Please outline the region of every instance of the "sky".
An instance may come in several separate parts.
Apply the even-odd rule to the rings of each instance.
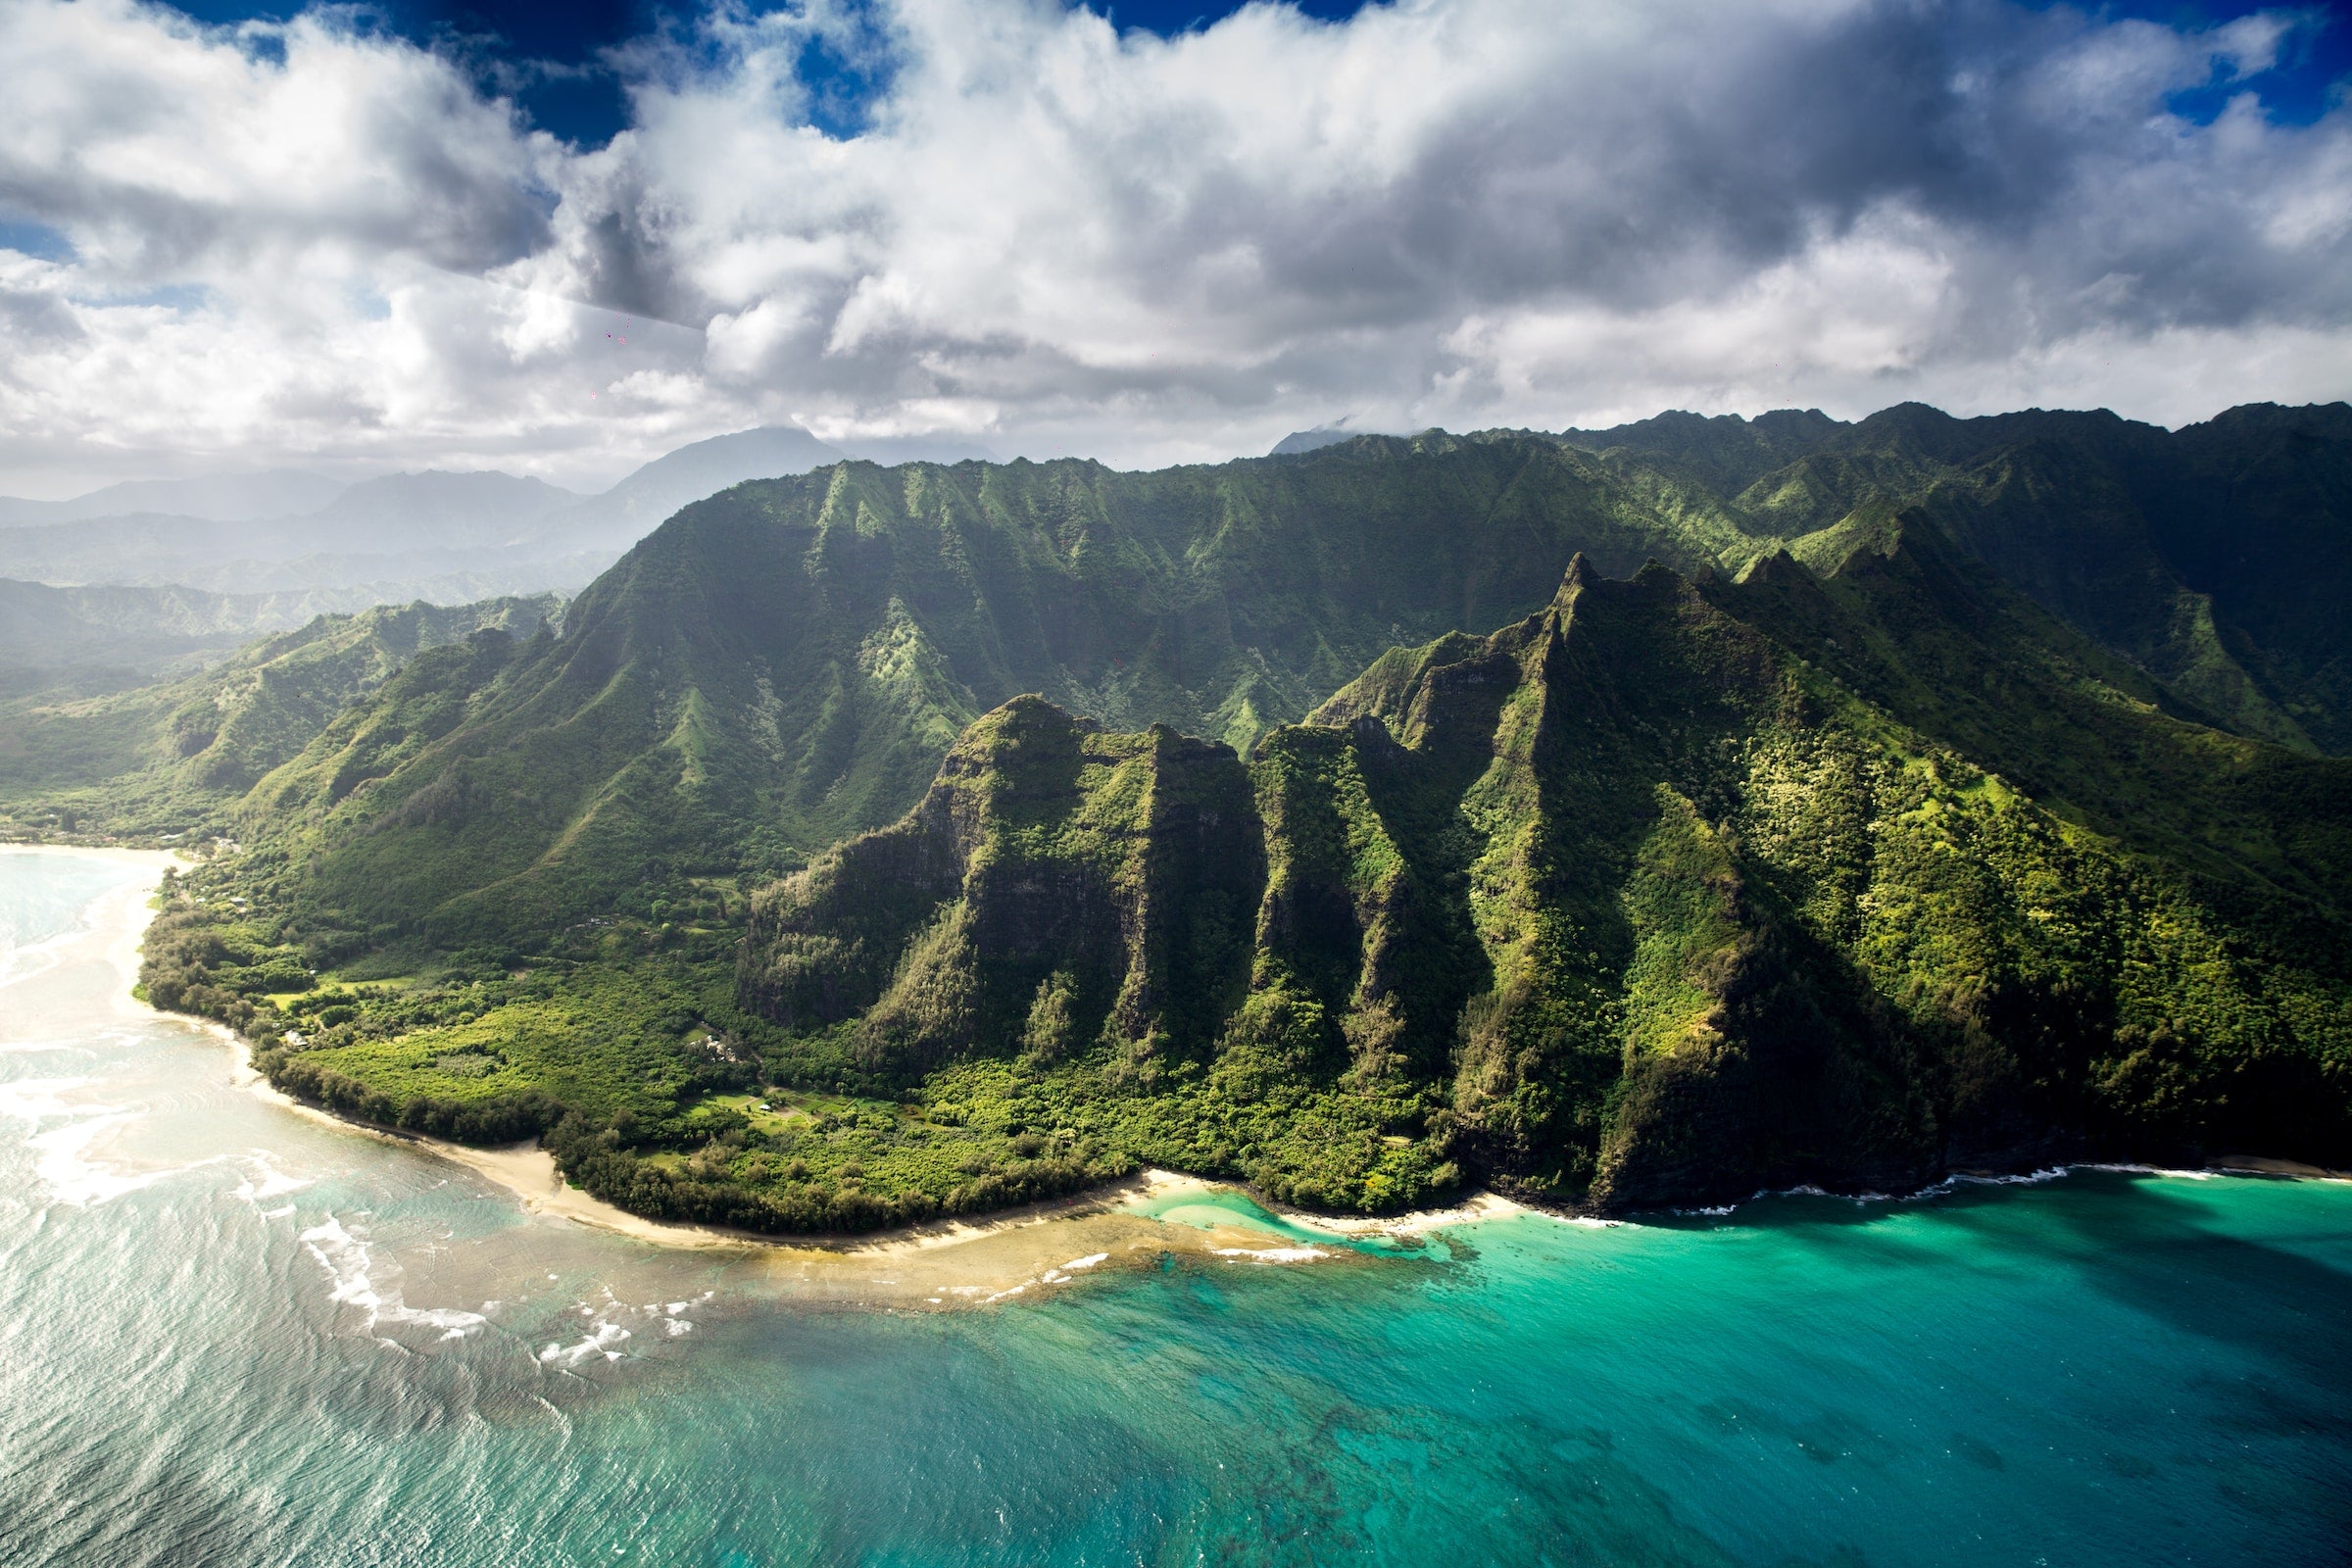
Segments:
[[[0,494],[59,496],[117,479],[291,465],[336,474],[493,466],[591,489],[684,442],[757,424],[799,423],[826,440],[903,439],[1139,467],[1261,452],[1289,430],[1595,426],[1678,407],[1715,414],[1815,406],[1845,418],[1912,398],[1959,413],[2093,406],[2177,426],[2241,402],[2352,397],[2352,15],[2181,0],[2089,7],[1991,0],[771,0],[759,4],[449,0],[263,7],[226,0],[0,0]]]

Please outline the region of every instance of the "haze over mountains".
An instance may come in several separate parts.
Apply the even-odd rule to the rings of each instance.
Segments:
[[[246,521],[301,514],[327,505],[346,488],[344,482],[298,470],[280,469],[170,480],[138,480],[120,482],[68,500],[44,501],[0,497],[0,526],[16,526],[142,514],[174,515],[216,521]]]
[[[65,667],[104,663],[152,670],[172,660],[223,652],[261,634],[298,626],[318,614],[418,601],[454,606],[512,594],[573,593],[678,507],[745,479],[805,471],[842,456],[796,427],[753,429],[693,444],[647,464],[606,492],[591,497],[501,471],[401,473],[350,484],[290,471],[120,484],[64,502],[0,501],[1,661],[18,666]]]
[[[1270,448],[1267,455],[1274,457],[1298,455],[1348,440],[1359,435],[1376,432],[1348,427],[1345,421],[1339,424],[1318,426],[1310,429],[1294,431]]]
[[[115,661],[131,664],[221,644],[213,633],[271,631],[300,624],[312,614],[420,601],[452,606],[510,594],[576,593],[627,548],[680,507],[749,478],[795,474],[852,454],[826,445],[796,426],[757,428],[694,443],[646,464],[607,491],[591,496],[498,471],[403,473],[348,484],[295,471],[122,483],[61,502],[0,498],[0,579],[61,587],[168,587],[181,591],[156,599],[163,639],[140,638],[115,646]],[[0,658],[42,642],[75,601],[52,599],[29,620],[31,597],[20,595],[0,607]],[[57,664],[106,657],[107,630],[131,602],[117,595],[104,610],[51,641]],[[982,451],[935,441],[852,442],[852,453],[890,462],[986,457]],[[202,611],[208,594],[233,601]]]

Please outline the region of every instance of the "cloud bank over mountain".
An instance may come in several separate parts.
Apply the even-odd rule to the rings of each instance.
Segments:
[[[191,464],[499,466],[581,485],[699,435],[795,420],[828,441],[919,435],[1143,465],[1261,450],[1287,431],[1348,418],[1364,427],[1599,424],[1676,405],[1713,412],[1816,405],[1849,416],[1914,396],[1956,410],[2096,405],[2174,423],[2248,399],[2320,400],[2352,392],[2352,112],[2339,89],[2316,117],[2278,114],[2264,84],[2329,24],[2323,12],[2259,13],[2202,28],[1981,0],[1784,0],[1734,9],[1700,1],[1398,0],[1334,24],[1262,3],[1166,39],[1048,0],[810,0],[764,14],[721,6],[619,49],[631,123],[600,147],[536,130],[477,67],[329,11],[217,27],[130,0],[16,0],[0,12],[13,87],[0,98],[0,490],[53,489]],[[841,63],[865,90],[838,102]]]

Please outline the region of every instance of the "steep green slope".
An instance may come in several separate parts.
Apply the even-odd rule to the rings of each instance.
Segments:
[[[1718,578],[1704,587],[1712,601],[1758,625],[1832,678],[2010,779],[2070,819],[2249,898],[2273,887],[2322,902],[2341,895],[2352,853],[2334,829],[2352,800],[2332,793],[2349,774],[2210,727],[2208,715],[2006,587],[1982,564],[1968,561],[1924,514],[1872,508],[1836,533],[1799,542],[1806,565],[1786,555],[1761,562],[1738,585]]]
[[[1788,411],[1754,419],[1671,415],[1607,431],[1568,431],[1561,439],[1597,453],[1617,471],[1675,473],[1758,536],[1835,532],[1872,511],[1915,509],[2000,578],[2229,728],[2294,749],[2352,752],[2352,679],[2337,623],[2352,581],[2352,409],[2341,403],[2297,409],[2251,405],[2174,433],[2103,413],[2035,412],[1959,420],[1918,404],[1895,407],[1851,425]]]
[[[1466,895],[1495,979],[1464,1011],[1453,1105],[1489,1162],[1571,1191],[1589,1170],[1601,1203],[1677,1200],[1812,1170],[1840,1185],[1890,1185],[1946,1161],[2016,1159],[2035,1138],[2342,1143],[2343,948],[2253,955],[2198,878],[2053,816],[1770,637],[1765,589],[1694,588],[1653,569],[1627,585],[1571,583],[1538,681],[1528,659],[1495,726],[1473,725],[1465,753],[1495,760],[1460,798],[1462,820],[1489,826]],[[1471,658],[1439,647],[1412,668],[1376,670],[1322,710],[1320,720],[1378,714],[1417,753],[1434,751],[1466,674],[1496,682],[1495,648]],[[2299,760],[2118,704],[2149,750],[2225,744],[2333,798],[2333,829],[2346,821],[2345,766]],[[2139,1038],[2194,1036],[2170,1127],[2127,1081]],[[1938,606],[1911,603],[1899,614],[1915,667],[1936,652],[1966,662],[1969,632]],[[2009,701],[2045,707],[2096,680],[2050,658],[2010,672]],[[2331,919],[2346,882],[2341,858],[2305,867],[2324,886],[2295,901],[2308,917]],[[2231,1101],[2225,1078],[2278,1079]],[[2133,763],[2116,762],[2111,779],[2144,784]]]
[[[688,509],[637,548],[570,607],[563,639],[532,648],[489,689],[464,692],[465,722],[369,777],[367,790],[276,780],[261,799],[311,802],[309,894],[318,918],[461,939],[560,926],[614,905],[633,908],[681,877],[792,865],[851,833],[892,820],[917,799],[956,733],[976,714],[1024,690],[1119,726],[1165,722],[1247,746],[1273,723],[1298,718],[1382,648],[1540,605],[1576,550],[1624,571],[1650,558],[1736,570],[1772,547],[1703,511],[1667,515],[1591,460],[1546,441],[1418,439],[1366,438],[1298,458],[1124,475],[1088,463],[877,466],[850,463],[804,477],[747,485]]]
[[[35,682],[25,691],[0,698],[0,823],[36,828],[66,822],[75,831],[125,836],[176,835],[239,826],[235,803],[266,773],[296,756],[325,724],[419,652],[485,632],[529,631],[560,612],[562,601],[543,596],[450,608],[419,604],[317,618],[194,674],[121,689],[110,679],[86,696],[72,683]]]
[[[1024,696],[969,726],[908,816],[844,844],[753,900],[739,964],[726,958],[744,910],[728,883],[670,890],[642,916],[373,968],[347,960],[398,933],[337,931],[304,914],[305,866],[283,844],[258,849],[181,895],[150,942],[150,994],[238,1024],[276,1082],[356,1115],[466,1137],[546,1132],[574,1180],[645,1213],[782,1229],[851,1228],[989,1208],[1154,1162],[1239,1178],[1312,1206],[1374,1210],[1428,1200],[1469,1178],[1599,1210],[1720,1200],[1788,1182],[1892,1191],[1973,1163],[2012,1166],[2089,1152],[2174,1159],[2229,1148],[2340,1162],[2352,1153],[2352,987],[2343,936],[2352,764],[2300,757],[2166,714],[2157,688],[1959,560],[1934,527],[1892,516],[1818,578],[1784,555],[1736,582],[1651,567],[1615,582],[1577,562],[1546,608],[1484,639],[1456,633],[1382,657],[1312,717],[1263,735],[1249,758],[1162,727],[1121,734]],[[264,786],[281,814],[367,795],[391,758],[429,755],[551,649],[455,646],[416,659]]]
[[[1278,1195],[1345,1208],[1410,1200],[1462,1165],[1505,1186],[1606,1209],[1715,1200],[1792,1181],[1894,1190],[1972,1162],[2013,1163],[2080,1150],[2153,1155],[2242,1145],[2340,1159],[2352,1144],[2352,1040],[2342,947],[2277,952],[2203,894],[2211,881],[2073,824],[1857,697],[1749,623],[1661,566],[1613,583],[1578,564],[1548,610],[1484,640],[1455,636],[1387,657],[1301,726],[1269,733],[1248,763],[1167,731],[1106,736],[1030,697],[969,731],[913,815],[839,850],[756,903],[742,1000],[802,1039],[825,1039],[925,1101],[1036,1096],[1080,1147],[1246,1176]],[[2341,793],[2347,768],[2221,738],[2243,758]],[[2305,917],[2333,923],[2341,865],[2302,861]],[[2211,732],[2124,706],[2147,745],[2198,747]]]
[[[2245,406],[2180,432],[2180,468],[2136,479],[2134,489],[2160,547],[2187,586],[2210,601],[2217,642],[2294,721],[2330,754],[2352,753],[2352,650],[2342,632],[2345,606],[2352,601],[2352,411],[2341,403],[2310,408]]]
[[[447,942],[557,928],[604,908],[637,908],[693,878],[784,867],[906,809],[964,722],[1024,690],[1119,728],[1161,722],[1246,748],[1273,725],[1297,719],[1385,647],[1493,623],[1540,605],[1576,550],[1616,575],[1650,560],[1733,575],[1783,549],[1831,565],[1899,510],[2051,615],[2027,640],[2084,638],[2111,657],[2106,682],[2173,711],[2306,752],[2332,744],[2330,643],[2309,593],[2267,619],[2241,607],[2271,592],[2193,559],[2193,540],[2230,527],[2228,496],[2260,491],[2283,516],[2310,495],[2336,506],[2342,410],[2246,412],[2180,436],[2099,415],[2026,414],[1963,421],[1909,405],[1847,427],[1813,414],[1711,419],[1675,416],[1600,433],[1356,439],[1304,455],[1132,475],[1082,463],[836,467],[731,491],[684,511],[580,597],[563,639],[534,648],[491,689],[462,691],[466,719],[370,773],[365,791],[305,784],[308,898],[317,920]],[[2295,540],[2323,585],[2352,561],[2326,509]]]
[[[2178,436],[2095,415],[1959,421],[1914,407],[1863,421],[1665,419],[1594,437],[1360,438],[1305,455],[1132,475],[1082,463],[837,467],[711,497],[659,529],[568,609],[563,633],[472,638],[386,662],[340,711],[306,710],[207,795],[253,850],[182,887],[151,949],[150,993],[244,1028],[277,1082],[357,1115],[468,1137],[547,1132],[574,1178],[644,1212],[789,1229],[861,1226],[999,1205],[1152,1161],[1247,1178],[1302,1203],[1377,1210],[1476,1178],[1599,1209],[1715,1200],[1788,1182],[1892,1189],[1964,1163],[2236,1149],[2345,1161],[2352,764],[2324,760],[2328,641],[2309,595],[2265,621],[2263,571],[2191,558],[2224,494],[2259,493],[2328,582],[2336,411],[2255,411]]]

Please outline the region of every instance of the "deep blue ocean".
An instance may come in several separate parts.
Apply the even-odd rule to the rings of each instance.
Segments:
[[[1422,1245],[1278,1263],[1177,1246],[1201,1215],[1272,1234],[1265,1257],[1301,1240],[1234,1195],[1117,1216],[1123,1234],[1170,1237],[987,1305],[980,1292],[894,1298],[878,1263],[867,1300],[813,1266],[662,1248],[541,1216],[462,1167],[298,1114],[239,1088],[224,1042],[130,1004],[100,934],[147,874],[131,862],[0,852],[0,1564],[1311,1564],[2108,1565],[2352,1563],[2352,1184],[2093,1169],[1894,1203],[1786,1196],[1715,1215],[1604,1229],[1526,1214],[1446,1228]]]

